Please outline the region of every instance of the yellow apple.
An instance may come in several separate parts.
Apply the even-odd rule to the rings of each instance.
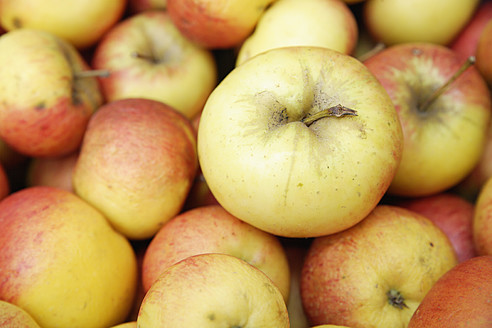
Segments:
[[[354,15],[347,5],[340,0],[278,0],[268,7],[259,19],[254,31],[244,42],[241,46],[237,57],[236,66],[259,53],[271,49],[286,46],[315,46],[326,47],[347,54],[351,54],[355,46],[358,35],[357,23]]]
[[[35,321],[30,314],[18,306],[5,301],[0,300],[0,327],[5,328],[41,328]]]
[[[183,327],[218,328],[222,327],[265,328],[289,328],[289,320],[285,303],[281,293],[277,287],[263,272],[244,261],[232,255],[212,253],[191,256],[173,265],[163,272],[146,294],[141,306],[136,325],[140,328],[150,328],[157,327],[166,328]]]

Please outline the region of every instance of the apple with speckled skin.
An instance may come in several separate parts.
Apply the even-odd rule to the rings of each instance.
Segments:
[[[0,327],[9,328],[41,328],[35,321],[30,314],[18,306],[8,302],[0,300]]]
[[[305,312],[311,324],[333,324],[357,327],[384,328],[405,327],[416,309],[428,291],[439,278],[458,263],[453,247],[445,234],[427,218],[417,213],[400,207],[385,205],[379,205],[374,211],[358,224],[339,233],[316,238],[311,245],[305,259],[301,277],[301,294]]]

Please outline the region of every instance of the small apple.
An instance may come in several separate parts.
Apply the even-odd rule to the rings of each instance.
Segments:
[[[234,0],[222,1],[200,0],[167,0],[167,10],[176,27],[191,41],[209,49],[217,49],[232,48],[239,45],[250,35],[267,6],[277,0]]]
[[[70,1],[44,0],[42,1],[32,0],[2,0],[0,3],[0,24],[8,31],[16,29],[27,28],[47,31],[59,37],[72,44],[79,49],[90,47],[97,43],[104,33],[122,17],[127,4],[127,0],[97,1],[74,0]]]
[[[428,291],[441,276],[457,264],[457,260],[453,247],[444,233],[427,218],[417,213],[395,206],[379,205],[367,217],[358,224],[339,233],[315,238],[311,245],[305,260],[301,276],[301,295],[306,314],[311,324],[332,324],[356,327],[386,328],[405,327],[416,309]]]
[[[473,237],[476,250],[478,255],[492,255],[492,176],[485,183],[479,193],[476,201],[475,210],[473,221]]]
[[[72,193],[65,190],[49,187],[28,187],[14,193],[0,202],[0,225],[2,229],[0,236],[0,299],[13,303],[28,312],[41,327],[69,327],[74,328],[107,327],[124,321],[129,312],[135,291],[137,271],[135,255],[128,240],[114,230],[101,213]]]
[[[473,203],[455,194],[448,192],[444,192],[434,195],[408,199],[398,201],[396,205],[400,206],[418,213],[428,218],[442,230],[448,237],[456,252],[459,262],[462,262],[477,255],[475,249],[473,239],[473,229],[472,227],[475,207]]]
[[[491,88],[492,86],[492,31],[492,19],[490,19],[487,24],[483,29],[479,40],[477,45],[476,54],[476,60],[478,69]]]
[[[326,47],[347,54],[351,54],[356,44],[358,33],[357,23],[354,15],[347,5],[340,0],[277,0],[268,7],[260,17],[254,31],[241,45],[236,62],[236,66],[259,53],[275,48],[290,46],[315,46]]]
[[[227,212],[220,205],[213,205],[196,208],[182,213],[166,223],[152,239],[144,255],[142,275],[144,290],[148,291],[152,285],[167,268],[185,258],[193,255],[205,253],[223,253],[235,256],[258,268],[270,278],[280,290],[286,303],[289,299],[290,277],[289,266],[285,252],[279,240],[274,236],[258,229],[236,218]]]
[[[492,256],[478,256],[461,263],[456,266],[444,274],[432,287],[428,292],[413,315],[408,325],[408,328],[447,328],[451,327],[456,328],[490,328],[492,323]]]
[[[388,190],[388,194],[414,197],[432,195],[446,190],[456,185],[468,175],[479,161],[484,148],[490,119],[491,103],[490,93],[484,80],[474,66],[468,67],[474,62],[470,61],[463,63],[462,57],[448,48],[437,44],[425,43],[406,43],[388,47],[363,62],[382,84],[393,101],[402,126],[404,137],[403,155],[396,174]]]
[[[3,34],[0,38],[0,102],[0,138],[16,151],[27,156],[38,157],[61,156],[75,151],[80,145],[90,116],[104,102],[96,77],[86,77],[85,72],[89,67],[80,54],[73,46],[52,34],[40,30],[26,29],[18,29]]]
[[[261,270],[234,256],[226,254],[207,253],[188,257],[166,269],[148,291],[142,303],[136,324],[139,328],[162,327],[244,327],[289,328],[289,320],[285,303],[282,294],[275,284]]]
[[[50,186],[55,187],[69,191],[73,191],[72,179],[73,175],[73,171],[78,158],[78,151],[60,157],[53,157],[31,158],[26,173],[26,186]]]
[[[7,328],[41,328],[35,321],[30,314],[18,306],[8,302],[0,300],[0,327]]]
[[[85,135],[73,173],[73,186],[75,193],[101,211],[116,229],[131,239],[146,239],[152,237],[164,223],[180,212],[193,182],[198,166],[196,150],[196,133],[188,119],[173,108],[159,101],[140,98],[116,100],[105,104],[92,116]]]
[[[363,22],[365,27],[377,41],[380,41],[389,46],[396,44],[414,42],[426,42],[443,45],[449,44],[467,24],[472,17],[480,1],[481,0],[436,0],[432,1],[424,0],[388,1],[377,0],[368,0],[363,3]]]
[[[271,49],[256,56],[233,69],[214,90],[208,99],[201,116],[198,132],[198,149],[200,165],[208,186],[219,203],[229,212],[238,218],[272,234],[287,237],[312,237],[341,231],[361,221],[377,204],[385,193],[396,172],[403,146],[401,127],[394,106],[383,87],[361,62],[352,57],[327,48],[298,46]]]
[[[210,51],[201,48],[191,42],[183,36],[171,21],[167,12],[163,10],[153,10],[131,16],[120,22],[108,31],[96,47],[92,61],[93,69],[105,69],[111,72],[110,76],[100,79],[103,92],[107,102],[127,98],[142,98],[151,99],[163,102],[171,106],[191,119],[201,111],[208,96],[217,83],[217,71],[214,59]]]

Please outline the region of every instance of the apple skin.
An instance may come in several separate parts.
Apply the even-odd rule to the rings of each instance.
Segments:
[[[236,66],[257,54],[275,48],[289,46],[315,46],[326,47],[350,55],[354,49],[357,40],[358,32],[357,22],[353,13],[345,3],[339,0],[306,0],[302,1],[292,0],[278,0],[268,7],[259,19],[254,31],[242,44],[237,55]]]
[[[479,5],[474,14],[467,24],[449,46],[453,50],[462,55],[463,58],[476,55],[477,45],[483,29],[489,20],[492,19],[492,1],[483,1]]]
[[[266,7],[276,0],[230,0],[226,1],[222,0],[167,0],[167,10],[176,27],[191,41],[209,49],[219,49],[232,48],[241,44],[251,33],[254,29],[260,16],[262,15]]]
[[[475,207],[473,203],[455,194],[448,192],[423,197],[401,200],[396,203],[396,205],[416,212],[428,218],[440,228],[448,237],[456,252],[459,262],[462,262],[477,255],[475,249],[473,239],[473,229],[472,227]]]
[[[9,328],[41,328],[35,321],[30,314],[18,306],[2,300],[0,300],[0,327]]]
[[[11,188],[9,178],[3,164],[0,163],[0,200],[1,200],[8,196],[11,190]]]
[[[78,150],[65,156],[57,157],[31,158],[26,174],[26,186],[51,186],[73,192],[74,191],[72,181],[74,168],[78,158]]]
[[[0,237],[0,282],[0,299],[10,302],[22,308],[30,314],[41,327],[71,327],[75,328],[106,327],[124,321],[131,306],[135,290],[137,271],[135,255],[128,240],[114,230],[103,215],[71,192],[51,187],[28,187],[12,194],[0,202],[0,223],[2,230]]]
[[[400,119],[404,136],[404,145],[402,158],[396,174],[388,190],[388,194],[414,197],[432,195],[446,190],[456,185],[468,175],[478,163],[485,145],[490,117],[491,99],[487,85],[475,67],[470,67],[442,94],[424,111],[417,107],[428,98],[433,91],[444,85],[463,63],[462,58],[447,47],[428,43],[406,43],[386,48],[363,62],[366,66],[378,79],[387,91],[393,102]]]
[[[123,16],[127,1],[123,0],[101,1],[89,2],[82,0],[68,1],[46,0],[42,1],[30,0],[2,0],[0,6],[0,24],[8,31],[23,28],[28,28],[47,31],[63,39],[72,44],[79,49],[87,48],[96,44],[105,32],[119,20]]]
[[[492,255],[492,178],[489,178],[485,183],[478,195],[475,206],[475,211],[473,221],[473,237],[476,250],[478,255]]]
[[[449,44],[467,24],[472,17],[480,1],[481,0],[436,0],[431,2],[425,0],[390,1],[372,0],[368,0],[363,3],[363,21],[365,27],[377,41],[381,41],[388,46],[405,43],[416,42],[426,42],[443,45]]]
[[[479,256],[470,259],[457,265],[446,273],[437,281],[424,298],[409,322],[408,328],[464,328],[468,327],[479,328],[490,328],[492,321],[492,282],[490,278],[492,275],[492,256]]]
[[[117,100],[101,106],[91,119],[86,131],[73,174],[73,186],[75,193],[101,211],[118,231],[131,239],[146,239],[152,237],[164,223],[180,212],[190,189],[198,168],[198,161],[196,151],[196,134],[190,122],[185,116],[162,102],[142,98]]]
[[[3,34],[0,38],[0,90],[0,138],[16,151],[24,155],[34,157],[62,156],[76,150],[81,143],[88,121],[92,113],[104,102],[96,77],[75,78],[76,73],[89,69],[88,65],[72,45],[49,33],[40,30],[20,29]]]
[[[163,102],[171,106],[191,119],[201,111],[208,96],[217,83],[217,67],[211,52],[194,44],[183,36],[171,21],[167,12],[163,10],[145,11],[132,16],[120,22],[108,31],[96,47],[92,61],[92,66],[96,69],[106,69],[111,72],[110,77],[99,78],[106,101],[111,101],[127,98],[142,98],[151,99]],[[135,57],[135,53],[145,57],[143,58]]]
[[[152,239],[145,253],[142,274],[144,290],[148,291],[152,285],[167,268],[185,258],[191,256],[204,253],[222,253],[236,256],[261,270],[274,282],[287,302],[289,298],[290,278],[289,266],[285,252],[279,240],[274,236],[241,221],[227,212],[219,204],[197,208],[184,212],[167,222]]]
[[[201,168],[208,186],[219,203],[229,212],[240,219],[273,234],[286,237],[311,237],[341,231],[359,222],[375,207],[385,193],[396,171],[402,150],[402,131],[396,112],[385,90],[370,72],[356,59],[327,48],[285,47],[270,50],[254,57],[237,67],[224,78],[208,99],[201,116],[198,132],[198,151]],[[308,126],[300,120],[337,104],[355,108],[357,116],[323,118]]]
[[[244,327],[289,328],[289,320],[286,306],[282,294],[276,286],[265,274],[255,267],[232,255],[216,253],[206,253],[188,257],[173,265],[163,272],[146,294],[141,306],[137,322],[138,328],[163,327]]]
[[[165,10],[167,6],[167,0],[128,0],[128,7],[130,12],[134,14],[149,10]]]
[[[138,328],[137,323],[137,321],[131,321],[129,322],[122,323],[111,327],[109,328]]]
[[[315,238],[311,245],[305,260],[301,276],[301,295],[306,315],[313,326],[326,323],[356,327],[379,328],[405,327],[418,305],[432,285],[446,272],[458,263],[453,247],[444,233],[428,219],[417,213],[395,206],[379,205],[367,217],[358,224],[339,233]],[[399,303],[397,297],[393,298],[388,295],[391,291],[402,297],[403,304]]]
[[[487,24],[483,29],[479,40],[477,45],[476,54],[476,62],[477,68],[485,79],[490,87],[492,88],[492,32],[492,19],[490,19]]]

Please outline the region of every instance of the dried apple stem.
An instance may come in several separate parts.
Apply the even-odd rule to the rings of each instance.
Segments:
[[[143,59],[154,62],[155,60],[155,58],[153,56],[142,54],[138,52],[134,52],[130,55],[135,58]]]
[[[419,111],[425,112],[428,108],[440,95],[444,93],[453,82],[467,69],[474,64],[476,60],[474,56],[470,56],[451,77],[446,83],[432,93],[419,107]]]
[[[316,121],[323,118],[331,116],[339,117],[346,116],[357,116],[357,111],[338,104],[338,105],[322,110],[312,115],[305,117],[300,121],[307,125],[305,126],[309,126]]]
[[[85,71],[74,72],[74,77],[77,79],[81,78],[96,77],[108,77],[110,74],[111,73],[107,70],[89,70]]]

